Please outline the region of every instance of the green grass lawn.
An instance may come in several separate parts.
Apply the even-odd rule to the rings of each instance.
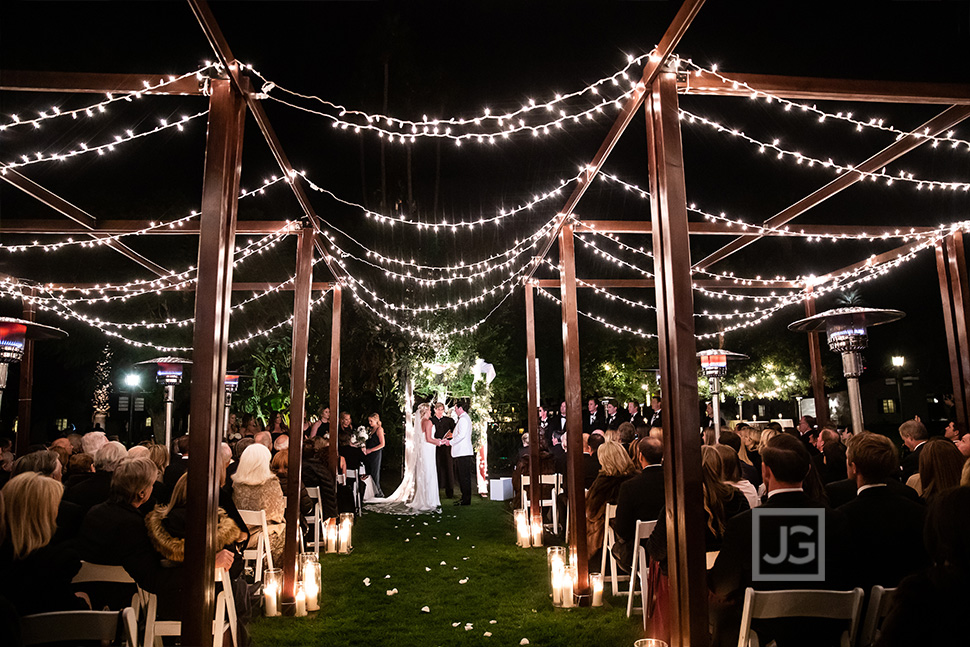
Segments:
[[[549,591],[545,549],[521,549],[516,546],[511,514],[504,503],[475,499],[470,507],[455,507],[447,500],[440,515],[396,516],[368,512],[356,523],[353,534],[354,552],[349,555],[321,555],[323,581],[320,612],[304,618],[257,618],[250,627],[255,646],[295,645],[430,646],[439,645],[519,645],[524,638],[532,645],[606,645],[629,646],[642,635],[640,616],[625,617],[625,598],[608,599],[602,608],[552,609]]]

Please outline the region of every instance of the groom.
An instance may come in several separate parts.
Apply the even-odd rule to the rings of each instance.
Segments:
[[[475,474],[475,462],[471,436],[472,428],[471,420],[467,411],[468,403],[464,400],[459,400],[454,407],[458,417],[457,423],[450,442],[452,458],[456,468],[458,481],[461,493],[461,500],[455,501],[454,505],[470,505],[473,481]]]

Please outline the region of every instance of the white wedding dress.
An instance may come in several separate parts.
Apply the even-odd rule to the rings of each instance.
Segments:
[[[405,473],[401,484],[392,494],[382,499],[377,497],[366,505],[367,509],[382,513],[393,514],[414,514],[440,511],[440,501],[436,469],[436,446],[428,442],[420,428],[426,421],[419,421],[417,427],[408,431],[405,443]]]

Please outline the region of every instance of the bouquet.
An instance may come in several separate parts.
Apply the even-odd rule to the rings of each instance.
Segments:
[[[365,426],[361,425],[352,433],[351,440],[351,445],[359,447],[363,447],[370,436],[370,430]]]

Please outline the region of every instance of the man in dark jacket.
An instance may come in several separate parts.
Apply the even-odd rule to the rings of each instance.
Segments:
[[[80,506],[86,513],[95,506],[106,501],[109,497],[113,473],[118,465],[127,457],[127,451],[121,443],[112,440],[97,450],[94,460],[95,471],[93,476],[66,490],[63,498]]]
[[[656,438],[647,437],[639,441],[639,460],[642,471],[627,481],[620,487],[613,527],[617,541],[612,552],[627,572],[632,562],[634,536],[637,521],[654,521],[665,504],[664,471],[661,464],[663,453],[662,443]]]

